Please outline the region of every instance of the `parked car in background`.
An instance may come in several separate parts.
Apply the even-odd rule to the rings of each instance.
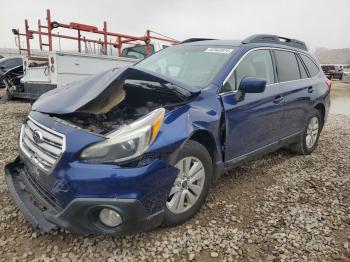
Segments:
[[[340,66],[332,65],[321,65],[322,69],[327,78],[331,80],[336,79],[342,80],[343,76],[343,70]]]
[[[350,82],[350,68],[348,67],[344,67],[343,70],[343,76],[342,80],[345,82]]]
[[[20,65],[22,65],[23,61],[22,57],[10,57],[6,58],[1,58],[0,61],[0,80],[4,74],[10,69],[11,69]],[[0,86],[5,87],[5,85],[1,80],[1,82]]]
[[[241,42],[235,41],[214,40],[189,42],[164,49],[130,67],[106,71],[83,81],[47,92],[35,102],[29,115],[22,125],[19,140],[19,157],[5,167],[6,181],[12,197],[20,210],[33,227],[45,231],[58,227],[66,228],[74,232],[98,234],[125,234],[147,230],[161,225],[172,226],[180,224],[194,216],[204,203],[212,183],[228,170],[254,158],[286,146],[298,154],[307,155],[314,151],[329,111],[331,81],[326,78],[317,62],[307,50],[305,43],[272,35],[255,35]]]
[[[19,65],[17,66],[12,68],[6,71],[0,78],[0,82],[4,83],[6,89],[7,99],[10,100],[14,98],[13,95],[12,90],[15,89],[19,91],[24,91],[24,87],[22,82],[21,81],[21,80],[23,76],[23,65]]]

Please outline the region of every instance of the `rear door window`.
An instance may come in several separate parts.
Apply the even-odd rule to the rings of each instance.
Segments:
[[[297,59],[294,53],[293,52],[278,50],[274,50],[275,57],[276,61],[277,73],[279,81],[279,82],[283,82],[296,80],[300,79],[300,75],[298,63]]]
[[[315,76],[318,75],[319,71],[320,71],[319,68],[308,56],[301,54],[301,57],[307,68],[312,78],[313,77]]]
[[[269,50],[258,50],[248,53],[244,58],[239,64],[224,86],[224,92],[226,92],[238,89],[239,85],[241,81],[244,77],[253,77],[260,78],[266,80],[267,84],[271,84],[274,83],[274,76],[273,65],[271,55]]]

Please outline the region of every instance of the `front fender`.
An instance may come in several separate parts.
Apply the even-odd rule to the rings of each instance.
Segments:
[[[216,149],[215,159],[212,159],[214,163],[222,162],[221,142],[220,135],[220,124],[222,112],[222,107],[219,100],[214,93],[208,91],[206,92],[202,92],[194,101],[168,112],[166,116],[157,138],[150,148],[148,152],[167,153],[171,154],[171,160],[176,159],[177,153],[187,141],[189,139],[198,131],[204,131],[209,133],[215,141]]]

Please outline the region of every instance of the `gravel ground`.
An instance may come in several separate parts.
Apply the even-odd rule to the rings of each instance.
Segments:
[[[160,228],[151,232],[124,237],[97,236],[83,236],[61,231],[43,234],[32,230],[9,198],[3,175],[3,166],[17,156],[16,143],[20,125],[31,106],[27,103],[16,101],[8,102],[0,100],[0,233],[0,261],[133,261],[137,260],[154,261],[184,261],[188,260],[203,261],[298,261],[302,260],[321,261],[350,261],[350,116],[331,115],[322,133],[317,150],[310,156],[296,156],[284,150],[268,155],[256,161],[235,169],[220,179],[217,185],[212,188],[206,203],[199,214],[183,225],[173,228]]]

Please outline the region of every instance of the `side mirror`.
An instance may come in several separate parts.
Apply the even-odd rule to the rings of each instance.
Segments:
[[[239,90],[243,93],[260,93],[264,92],[266,85],[266,80],[260,78],[250,77],[244,77],[241,81],[238,90]]]

